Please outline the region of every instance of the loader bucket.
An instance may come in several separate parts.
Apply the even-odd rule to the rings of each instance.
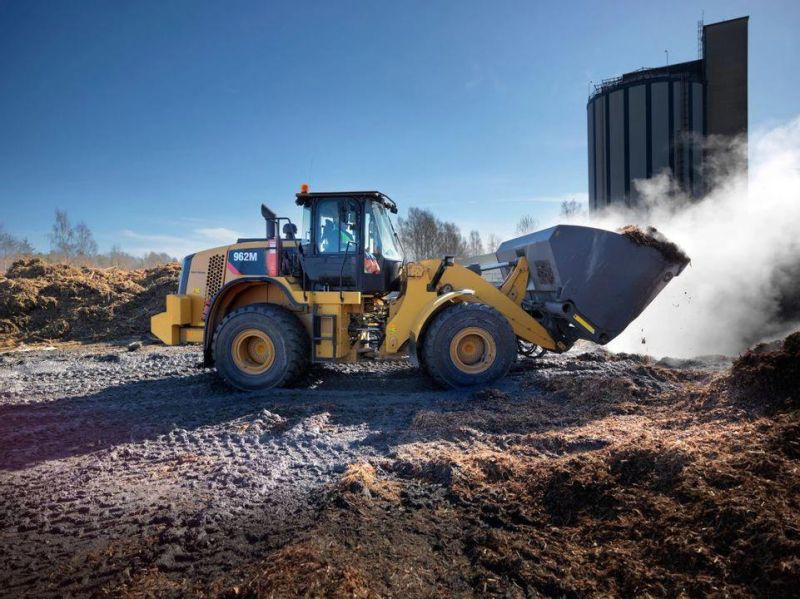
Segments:
[[[643,311],[673,277],[681,273],[689,259],[673,245],[653,238],[636,237],[583,226],[559,225],[554,227],[507,241],[500,245],[496,253],[499,262],[512,262],[523,255],[528,261],[530,276],[526,303],[533,312],[543,315],[542,321],[560,329],[562,337],[570,341],[581,337],[604,345],[616,337]],[[669,244],[676,250],[670,253]]]

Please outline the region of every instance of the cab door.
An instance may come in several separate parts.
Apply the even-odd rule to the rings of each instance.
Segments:
[[[371,209],[373,203],[368,201],[364,207],[363,266],[361,291],[367,293],[381,293],[385,291],[384,272],[385,268],[381,242],[380,228]]]
[[[364,220],[364,253],[361,290],[366,293],[373,293],[380,294],[399,289],[399,270],[402,263],[402,254],[395,242],[395,234],[385,208],[378,202],[366,200],[363,208]]]
[[[362,203],[350,197],[327,197],[316,200],[312,207],[310,241],[310,247],[305,256],[305,270],[310,284],[316,289],[328,288],[332,290],[343,289],[350,290],[359,288],[360,282],[359,258],[362,254],[361,239]]]

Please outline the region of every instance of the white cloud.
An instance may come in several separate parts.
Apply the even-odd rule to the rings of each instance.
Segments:
[[[210,240],[217,241],[224,243],[234,243],[236,239],[241,236],[238,232],[228,228],[222,227],[212,227],[210,228],[199,228],[194,230],[195,233]]]
[[[176,236],[145,234],[136,232],[131,230],[126,229],[121,232],[123,236],[129,239],[146,242],[171,244],[183,242],[184,239]]]
[[[136,255],[143,255],[151,251],[167,253],[178,258],[182,256],[215,246],[235,243],[240,236],[237,231],[223,227],[201,227],[192,229],[185,236],[143,233],[127,229],[121,231],[122,238],[119,242],[123,250]]]

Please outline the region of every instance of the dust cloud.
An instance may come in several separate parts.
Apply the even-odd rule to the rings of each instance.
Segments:
[[[730,164],[711,165],[714,173],[727,173],[716,181],[712,191],[701,201],[692,200],[677,192],[673,183],[666,174],[638,184],[643,202],[636,209],[624,208],[584,218],[584,224],[614,230],[628,224],[655,226],[690,255],[691,263],[609,347],[613,350],[680,357],[714,354],[735,355],[757,342],[779,338],[800,327],[800,119],[799,115],[788,123],[752,134],[749,145],[749,175],[742,171],[731,174]],[[727,156],[745,157],[747,148],[738,143]]]

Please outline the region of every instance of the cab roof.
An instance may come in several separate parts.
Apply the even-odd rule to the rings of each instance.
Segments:
[[[378,202],[388,209],[394,214],[398,212],[396,204],[393,200],[381,192],[377,191],[341,191],[339,192],[301,192],[296,194],[296,204],[303,206],[310,205],[317,198],[344,197],[363,198]]]

